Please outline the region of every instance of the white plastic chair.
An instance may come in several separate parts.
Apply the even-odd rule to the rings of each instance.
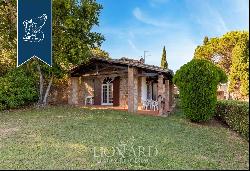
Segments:
[[[145,110],[143,109],[147,110],[147,105],[148,107],[147,101],[143,100],[142,101],[142,105],[143,105],[142,109]]]
[[[93,103],[93,96],[87,96],[85,99],[85,105],[90,104],[92,105]]]
[[[158,102],[159,101],[153,101],[152,104],[152,108],[154,111],[159,109]]]
[[[143,109],[148,110],[148,107],[150,110],[150,101],[146,100],[144,101],[143,102]]]
[[[147,100],[149,109],[151,110],[153,106],[152,107],[153,100],[148,100],[150,99]]]

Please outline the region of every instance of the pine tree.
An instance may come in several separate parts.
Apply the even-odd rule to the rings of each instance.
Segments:
[[[194,55],[194,59],[204,59],[209,60],[217,65],[225,71],[228,77],[228,92],[234,95],[233,99],[241,98],[243,99],[248,98],[249,94],[249,63],[249,31],[232,31],[225,34],[221,37],[217,37],[209,38],[207,43],[207,38],[204,38],[203,45],[197,46]],[[216,62],[217,58],[214,56],[220,56],[219,62]]]
[[[166,58],[166,50],[164,45],[163,52],[161,60],[161,68],[166,69],[168,69],[168,64]]]

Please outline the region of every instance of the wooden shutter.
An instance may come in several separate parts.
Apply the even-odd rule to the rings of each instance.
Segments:
[[[102,84],[100,80],[99,79],[95,79],[94,82],[94,105],[101,105],[101,98],[102,88]]]
[[[120,87],[120,78],[118,77],[116,77],[113,82],[113,106],[119,106],[119,101]]]

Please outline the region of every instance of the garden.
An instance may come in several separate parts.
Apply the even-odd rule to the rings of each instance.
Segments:
[[[227,81],[227,77],[223,70],[205,59],[193,59],[178,70],[173,80],[180,90],[180,94],[175,111],[168,117],[142,115],[108,109],[104,110],[71,106],[49,106],[41,108],[32,107],[5,111],[0,113],[0,169],[7,169],[156,169],[249,169],[249,103],[238,101],[217,101],[216,92],[218,83]]]
[[[249,31],[231,31],[220,37],[204,38],[203,44],[196,47],[193,58],[176,71],[171,82],[178,87],[180,93],[176,95],[176,109],[166,117],[145,115],[107,109],[97,109],[59,104],[52,105],[48,102],[55,87],[62,82],[67,83],[70,69],[87,62],[93,57],[110,58],[109,53],[101,49],[101,45],[105,40],[103,33],[94,32],[92,28],[99,25],[99,17],[103,6],[95,1],[89,0],[82,1],[70,0],[53,0],[53,68],[36,59],[31,59],[20,67],[16,67],[17,45],[17,14],[12,11],[17,11],[16,0],[0,1],[0,141],[0,169],[127,169],[249,169]],[[228,84],[229,100],[217,100],[217,90],[220,83]],[[161,65],[162,69],[168,70],[168,64],[164,45]]]
[[[166,118],[162,117],[139,115],[132,114],[125,112],[109,110],[95,110],[66,106],[53,106],[42,110],[34,108],[25,109],[8,112],[0,112],[0,168],[3,169],[156,169],[249,169],[249,145],[247,140],[231,129],[215,120],[200,124],[188,121],[182,111],[179,110],[174,114]],[[121,151],[126,144],[126,148],[122,155],[118,153],[120,151],[113,151],[119,146]],[[145,148],[144,153],[139,154],[139,147]],[[102,155],[102,149],[107,149],[105,155]],[[151,146],[151,153],[149,156],[148,147]],[[134,151],[130,149],[133,147]]]

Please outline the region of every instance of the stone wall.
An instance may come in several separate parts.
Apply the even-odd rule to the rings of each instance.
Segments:
[[[68,99],[68,104],[73,105],[78,105],[79,103],[79,79],[80,81],[79,77],[71,77],[69,80],[69,84]]]
[[[69,82],[61,80],[63,81],[59,81],[56,83],[52,84],[49,96],[48,97],[48,103],[51,104],[67,104],[68,102],[68,96],[69,88],[68,83]]]
[[[80,87],[81,87],[80,96],[79,94],[81,101],[80,99],[80,103],[85,104],[85,98],[88,96],[94,96],[94,79],[92,78],[85,78],[87,77],[83,78],[82,77]]]
[[[142,90],[141,92],[142,87],[141,89],[142,83],[142,77],[138,77],[138,109],[142,109],[142,99],[141,101],[142,95]]]
[[[77,104],[75,103],[81,104],[85,104],[85,98],[88,96],[94,96],[95,92],[94,91],[94,83],[96,78],[94,77],[72,77],[74,78],[69,78],[69,80],[67,81],[63,81],[53,85],[51,88],[51,92],[48,99],[50,104]],[[124,76],[120,76],[119,87],[119,106],[125,109],[128,109],[128,76],[126,75],[122,75]],[[142,86],[142,77],[138,77],[136,83],[137,81],[137,90],[138,92],[136,97],[135,98],[137,97],[138,109],[141,110],[142,108],[142,100],[141,102],[142,94],[141,90]],[[162,87],[161,85],[161,92],[165,92],[166,88],[167,87],[164,83]],[[77,94],[77,98],[76,96],[72,97],[72,92],[78,93]],[[98,79],[102,80],[107,76],[102,76],[104,77],[99,77]],[[73,79],[73,84],[74,82],[73,89],[72,88],[72,87],[71,79]],[[79,83],[78,87],[76,86],[77,82]],[[133,88],[135,88],[134,85],[136,84],[133,84]]]
[[[138,108],[138,69],[134,67],[128,67],[128,112],[133,112],[133,113],[137,112]]]
[[[126,108],[128,107],[128,78],[126,77],[121,77],[120,80],[120,92],[119,103],[121,107]]]
[[[79,103],[84,104],[85,104],[85,98],[88,96],[94,96],[94,78],[89,78],[85,77],[87,78],[82,78],[80,82],[79,81],[80,86],[79,87]],[[124,76],[122,77],[120,77],[120,88],[119,93],[120,91],[119,102],[119,106],[123,108],[128,108],[128,77]],[[138,97],[137,95],[138,101],[138,105],[139,109],[142,108],[141,97],[141,81],[139,77],[138,79]],[[104,79],[103,77],[102,81]]]
[[[85,104],[85,98],[88,96],[94,96],[94,79],[96,79],[97,78],[91,77],[85,77],[79,79],[79,86],[78,90],[74,90],[78,92],[78,103],[81,104]],[[128,78],[124,76],[122,77],[120,77],[120,86],[119,93],[120,91],[119,102],[119,106],[126,108],[128,107]],[[72,101],[72,91],[71,82],[67,87],[69,88],[65,91],[65,95],[66,95],[64,103],[67,103],[67,95],[69,95],[70,101]],[[59,88],[58,89],[57,93],[63,92],[61,90],[63,89]],[[56,102],[57,97],[56,99],[55,96],[52,100]],[[103,80],[106,76],[102,78],[101,77],[99,78],[98,79]],[[76,88],[75,85],[74,88]],[[73,102],[69,102],[72,103],[74,103]],[[54,96],[56,95],[52,95]]]

